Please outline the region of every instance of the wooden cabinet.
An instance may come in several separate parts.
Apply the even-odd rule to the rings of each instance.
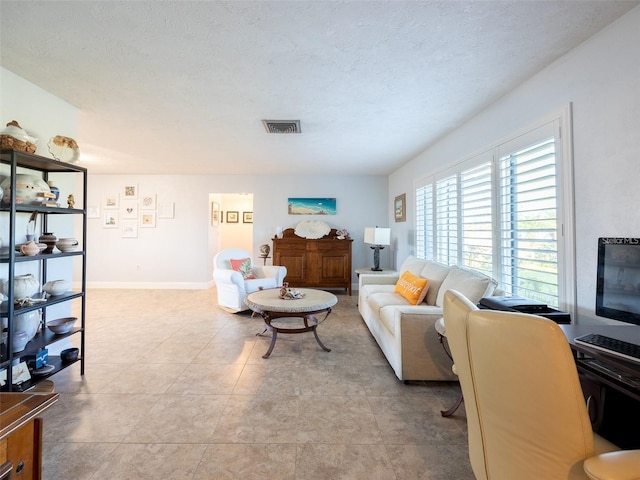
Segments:
[[[0,393],[0,479],[9,479],[36,480],[42,477],[42,422],[40,414],[58,400],[58,394]]]
[[[292,288],[346,288],[350,296],[352,292],[351,280],[352,266],[351,257],[352,239],[337,239],[336,230],[332,229],[330,233],[321,239],[305,239],[295,235],[293,228],[285,230],[281,239],[273,238],[273,264],[287,267],[287,275],[285,280]]]

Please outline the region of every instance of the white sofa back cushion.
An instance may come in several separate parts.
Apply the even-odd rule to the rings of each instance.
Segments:
[[[423,268],[420,273],[420,276],[429,280],[429,286],[425,300],[428,305],[436,305],[438,294],[442,284],[449,274],[451,267],[432,261],[424,261]]]
[[[442,306],[444,298],[445,292],[450,289],[456,290],[471,301],[473,304],[477,304],[482,297],[492,295],[497,286],[497,281],[479,272],[456,266],[451,266],[448,274],[442,283],[439,289],[435,305]]]

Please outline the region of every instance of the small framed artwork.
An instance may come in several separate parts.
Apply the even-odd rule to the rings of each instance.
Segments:
[[[118,199],[118,195],[116,194],[109,194],[104,197],[103,204],[103,208],[106,209],[117,209],[119,205]]]
[[[97,205],[88,205],[87,210],[87,218],[91,218],[95,219],[96,218],[100,218],[100,207]]]
[[[128,221],[122,221],[121,226],[121,238],[137,238],[138,234],[138,225],[136,221],[126,220]]]
[[[173,219],[175,215],[175,206],[174,202],[159,202],[158,205],[158,218]]]
[[[395,222],[402,222],[406,221],[406,194],[402,194],[395,197],[394,204],[394,214]]]
[[[218,226],[220,222],[220,218],[221,214],[220,209],[220,204],[216,202],[212,202],[211,205],[211,225],[214,226]]]
[[[226,214],[226,219],[227,223],[238,223],[239,221],[239,212],[237,211],[227,211]]]
[[[105,210],[103,217],[103,228],[117,228],[119,224],[118,211],[114,210]]]
[[[128,200],[122,201],[121,216],[122,219],[138,219],[138,204],[136,201]]]
[[[147,228],[152,228],[156,227],[156,213],[154,212],[143,212],[141,213],[140,222],[140,227]]]
[[[140,204],[140,208],[143,210],[155,210],[156,208],[156,194],[143,194],[141,195]]]
[[[243,212],[243,223],[253,223],[253,212]]]
[[[123,200],[124,199],[137,199],[138,197],[138,188],[137,184],[125,184],[122,188],[122,192],[121,192]]]

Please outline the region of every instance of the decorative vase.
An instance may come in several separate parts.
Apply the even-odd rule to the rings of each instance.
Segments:
[[[23,204],[27,205],[32,204],[39,205],[45,199],[43,193],[50,193],[50,189],[46,182],[42,179],[33,175],[23,174],[16,174],[16,187],[15,200],[16,204]],[[11,177],[6,177],[0,185],[3,190],[3,201],[6,205],[11,202]]]
[[[39,283],[32,274],[14,276],[14,299],[20,299],[30,297],[38,291],[40,287]],[[5,295],[8,295],[8,281],[3,281],[3,291]]]
[[[58,187],[56,186],[54,181],[49,181],[47,182],[50,189],[51,193],[55,195],[55,202],[57,202],[60,196],[60,191]]]
[[[283,227],[279,226],[276,229],[276,236],[278,239],[282,239],[283,237]]]
[[[31,340],[36,334],[40,325],[40,310],[34,310],[36,311],[31,311],[24,314],[16,315],[15,318],[15,327],[14,327],[16,331],[23,331],[27,334],[28,340]]]
[[[13,348],[13,352],[16,353],[23,351],[26,347],[27,344],[30,340],[27,333],[20,330],[18,330],[13,333],[12,340]]]
[[[39,242],[47,245],[47,247],[43,253],[53,253],[53,250],[57,243],[58,239],[53,233],[49,232],[44,232],[39,238]]]

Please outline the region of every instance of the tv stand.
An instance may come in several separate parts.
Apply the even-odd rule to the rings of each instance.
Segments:
[[[574,338],[591,333],[596,333],[640,344],[640,326],[628,325],[561,325],[573,352],[593,429],[598,434],[624,449],[633,449],[640,448],[640,419],[637,414],[640,409],[640,364],[625,361],[589,347],[574,342]]]

